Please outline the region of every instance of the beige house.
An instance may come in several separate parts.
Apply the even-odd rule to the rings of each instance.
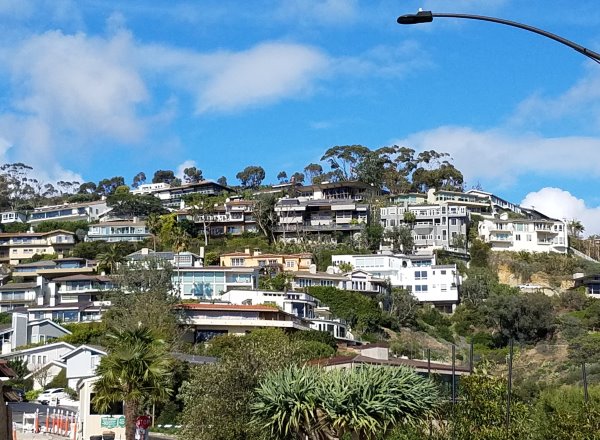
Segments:
[[[242,267],[265,268],[273,268],[279,271],[293,272],[304,271],[309,271],[312,263],[312,254],[308,253],[292,254],[263,254],[259,251],[250,252],[250,249],[246,249],[245,252],[238,252],[222,254],[220,257],[220,265],[226,267]]]
[[[23,233],[0,233],[0,263],[7,263],[13,265],[20,264],[21,260],[26,260],[31,258],[37,254],[47,255],[56,254],[60,257],[65,255],[68,251],[72,249],[75,243],[75,234],[69,231],[61,230],[55,230],[50,232],[38,233],[31,232]]]
[[[91,377],[80,381],[77,386],[79,394],[79,415],[76,438],[79,440],[86,440],[93,436],[102,436],[103,432],[111,431],[115,434],[114,439],[125,439],[125,420],[122,403],[113,406],[111,414],[99,414],[95,409],[91,402],[94,392],[94,384],[98,379],[98,377]]]

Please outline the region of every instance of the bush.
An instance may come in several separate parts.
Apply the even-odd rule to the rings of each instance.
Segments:
[[[25,392],[25,399],[30,402],[35,401],[42,392],[42,390],[30,390]]]
[[[45,389],[56,388],[67,388],[68,383],[66,375],[66,369],[62,368],[60,371],[46,386]]]

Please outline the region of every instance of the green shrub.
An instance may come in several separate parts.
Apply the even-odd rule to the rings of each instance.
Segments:
[[[25,399],[30,402],[33,401],[35,401],[42,392],[42,390],[30,390],[25,392]]]
[[[68,384],[67,378],[66,375],[66,369],[62,368],[60,371],[46,386],[45,388],[47,389],[54,388],[66,388]]]

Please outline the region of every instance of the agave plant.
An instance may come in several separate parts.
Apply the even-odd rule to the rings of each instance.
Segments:
[[[270,438],[287,439],[335,440],[347,435],[354,439],[375,439],[397,427],[406,424],[415,424],[429,416],[440,401],[437,387],[429,380],[406,368],[382,367],[363,367],[346,370],[324,370],[311,367],[290,366],[265,378],[257,389],[253,410],[253,422],[269,432]]]

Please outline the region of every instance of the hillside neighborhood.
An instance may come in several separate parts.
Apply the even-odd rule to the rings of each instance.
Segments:
[[[102,360],[114,349],[106,336],[113,326],[154,328],[170,340],[170,356],[190,368],[216,368],[228,355],[226,337],[256,338],[259,345],[274,337],[292,342],[297,358],[326,370],[363,365],[402,366],[441,380],[452,401],[457,398],[459,378],[476,372],[476,362],[498,362],[498,374],[502,374],[507,344],[519,343],[525,359],[533,346],[567,338],[571,358],[587,356],[585,346],[593,341],[600,291],[600,264],[581,247],[583,225],[575,219],[557,219],[479,189],[462,190],[431,187],[423,191],[393,192],[380,185],[338,177],[327,181],[318,172],[309,185],[282,178],[279,184],[261,185],[260,171],[252,183],[242,177],[240,187],[198,177],[181,184],[170,171],[157,171],[152,183],[142,183],[138,175],[130,187],[119,178],[111,185],[83,184],[52,199],[27,197],[7,201],[14,207],[1,212],[2,283],[0,287],[0,365],[8,366],[4,379],[23,387],[31,401],[48,389],[61,389],[52,405],[70,403],[78,419],[67,426],[65,434],[85,439],[109,425],[118,434],[120,429],[90,407]],[[189,398],[179,397],[176,403],[159,405],[158,419],[164,426],[181,426],[184,437],[192,425],[185,415]],[[519,298],[522,317],[509,317],[512,297]],[[597,363],[596,349],[582,362]],[[184,409],[183,419],[172,412],[179,405]],[[593,368],[585,380],[594,382],[597,374]],[[563,315],[573,307],[580,312]],[[520,380],[532,381],[525,372]]]

